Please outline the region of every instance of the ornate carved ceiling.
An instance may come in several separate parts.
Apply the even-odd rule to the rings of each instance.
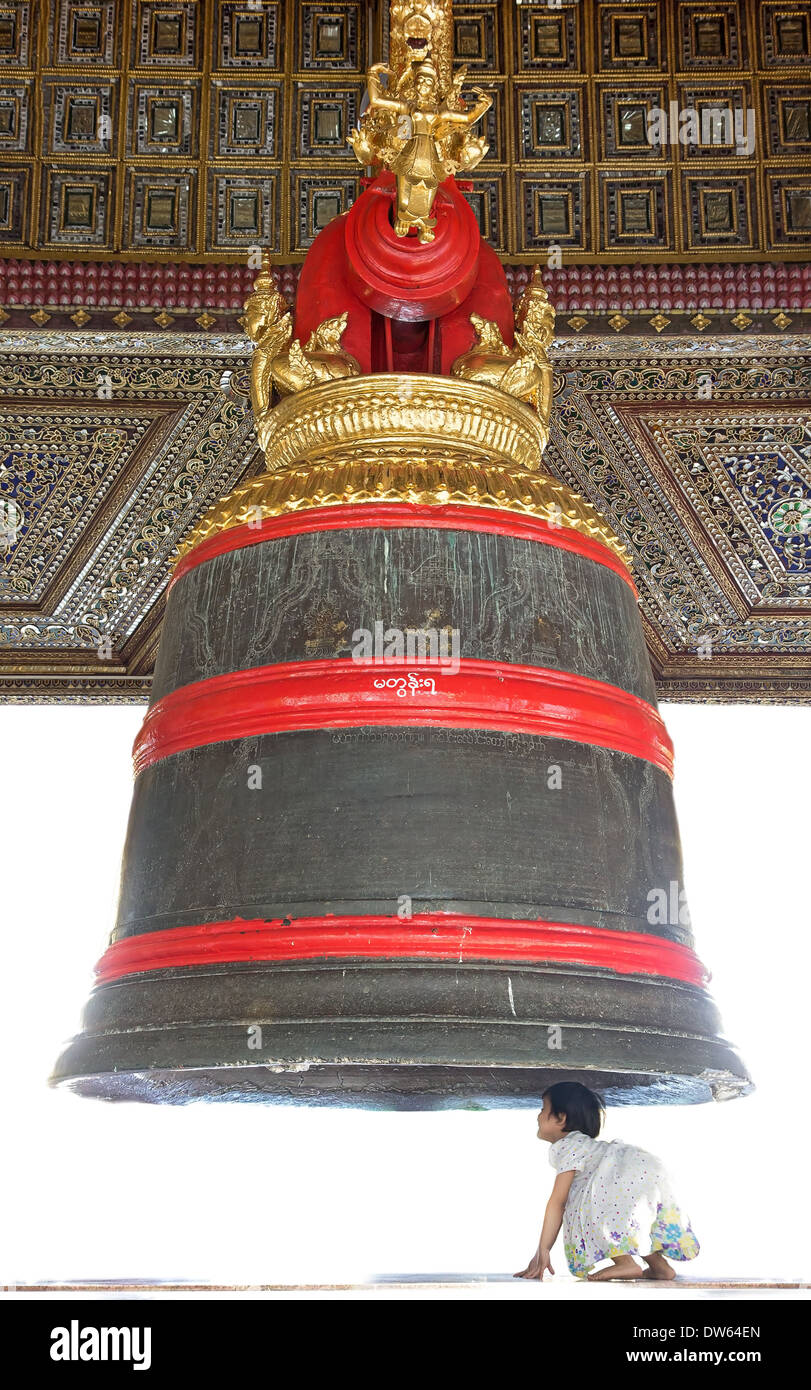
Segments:
[[[349,0],[103,0],[2,0],[0,7],[0,249],[15,255],[217,261],[244,258],[247,247],[261,243],[280,261],[301,258],[319,229],[357,196],[360,172],[345,138],[357,118],[368,60],[385,53],[387,5]],[[553,4],[455,0],[456,59],[496,96],[487,122],[490,152],[474,174],[470,196],[484,234],[503,256],[530,260],[557,244],[567,261],[727,259],[802,255],[811,229],[811,3],[807,0],[566,0]],[[648,141],[648,122],[655,107],[668,114],[658,146]],[[694,111],[696,127],[681,124],[682,111]]]
[[[634,570],[657,684],[662,697],[692,700],[808,700],[811,696],[811,362],[806,338],[731,340],[662,337],[655,345],[648,339],[566,339],[557,343],[556,364],[561,374],[555,430],[545,457],[551,469],[587,496],[614,525],[634,555]]]
[[[791,702],[811,699],[811,446],[807,339],[786,335],[755,338],[564,338],[554,344],[558,381],[555,428],[546,456],[548,467],[595,503],[629,546],[660,696],[699,701],[758,700]],[[215,498],[259,465],[251,418],[242,404],[220,388],[224,372],[239,382],[249,359],[249,342],[240,336],[50,334],[33,331],[3,333],[1,491],[21,509],[20,537],[0,565],[0,697],[10,701],[144,699],[148,690],[173,548]]]
[[[358,114],[367,63],[386,51],[386,4],[321,0],[0,0],[0,256],[0,656],[0,700],[144,700],[149,686],[172,550],[216,496],[261,465],[245,403],[220,389],[224,373],[243,374],[250,347],[237,330],[252,275],[247,248],[270,247],[280,288],[292,302],[300,262],[319,228],[355,198],[360,176],[345,137]],[[556,245],[563,260],[544,273],[557,314],[557,419],[546,463],[604,512],[630,548],[659,694],[678,699],[799,701],[811,699],[811,442],[808,437],[810,267],[805,263],[811,231],[811,0],[560,0],[560,4],[455,1],[455,54],[473,82],[495,91],[487,154],[468,193],[484,233],[504,258],[514,293]],[[649,146],[645,133],[652,108],[699,114],[698,137]]]
[[[50,335],[4,332],[0,379],[0,488],[6,520],[14,519],[15,539],[4,555],[0,537],[0,692],[13,698],[145,698],[156,650],[164,591],[175,543],[206,507],[250,469],[257,450],[250,413],[220,388],[224,372],[243,369],[247,342],[238,336],[195,338],[169,334],[137,336],[82,333]]]
[[[556,311],[559,334],[688,334],[801,332],[811,330],[811,265],[794,262],[728,263],[573,266],[544,270],[544,282]],[[239,331],[243,307],[257,273],[246,265],[213,266],[123,262],[97,263],[10,260],[0,264],[0,325],[29,328],[33,325],[48,330],[84,328],[157,332],[170,327],[182,332]],[[300,264],[273,266],[276,285],[292,306],[295,299]],[[533,271],[529,265],[506,264],[506,278],[516,304]]]

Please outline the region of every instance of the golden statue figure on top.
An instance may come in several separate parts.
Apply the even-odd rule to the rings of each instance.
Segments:
[[[397,82],[407,72],[414,60],[430,60],[438,72],[440,89],[443,94],[450,90],[453,79],[454,46],[452,0],[390,0],[389,64]]]
[[[547,351],[554,337],[555,311],[548,298],[539,269],[536,265],[533,275],[522,296],[516,312],[515,348],[507,347],[497,325],[475,313],[470,316],[478,339],[473,347],[456,359],[451,369],[452,376],[495,386],[511,395],[531,402],[548,430],[553,390],[553,369]]]
[[[268,255],[263,252],[261,269],[245,306],[244,329],[255,345],[251,363],[251,381],[250,398],[261,446],[265,447],[273,387],[282,396],[325,381],[360,375],[360,367],[355,358],[341,348],[341,339],[347,325],[348,313],[323,321],[310,335],[305,346],[293,336],[292,315],[283,296],[276,290]]]
[[[469,109],[461,95],[466,68],[453,75],[450,59],[451,5],[430,0],[405,0],[392,6],[391,65],[376,63],[367,73],[369,106],[348,139],[360,163],[388,167],[397,177],[396,235],[404,237],[415,227],[421,242],[433,241],[435,221],[430,215],[438,185],[452,174],[470,171],[484,158],[489,147],[483,137],[474,136],[470,131],[491,106],[493,98],[478,88],[473,89],[479,100]],[[382,83],[384,73],[388,82],[384,90]]]

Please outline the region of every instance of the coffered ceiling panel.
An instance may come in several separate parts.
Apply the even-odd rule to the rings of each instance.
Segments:
[[[0,2],[0,252],[55,257],[235,260],[260,243],[279,261],[301,259],[322,225],[351,205],[363,175],[346,141],[363,101],[366,66],[386,52],[387,5],[354,0],[51,0]],[[484,234],[504,257],[530,261],[559,246],[567,262],[746,258],[802,255],[811,231],[811,0],[562,0],[558,3],[455,3],[455,49],[470,81],[493,91],[494,103],[486,123],[490,152],[474,173],[468,193]]]

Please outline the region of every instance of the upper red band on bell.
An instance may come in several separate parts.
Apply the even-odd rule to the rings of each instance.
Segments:
[[[601,542],[571,528],[551,525],[540,517],[493,507],[459,504],[414,504],[403,502],[362,502],[311,508],[262,519],[258,525],[248,523],[217,532],[199,544],[177,562],[169,587],[196,566],[223,554],[257,544],[294,535],[332,530],[372,528],[382,529],[413,528],[468,531],[509,536],[517,539],[530,540],[575,553],[611,569],[627,583],[636,598],[637,591],[627,567],[615,552]]]

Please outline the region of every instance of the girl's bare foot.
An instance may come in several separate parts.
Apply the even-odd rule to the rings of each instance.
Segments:
[[[663,1280],[669,1280],[676,1277],[676,1271],[659,1251],[643,1258],[648,1267],[642,1276],[644,1278]]]
[[[612,1259],[612,1265],[587,1276],[588,1281],[603,1281],[617,1279],[639,1279],[645,1276],[629,1253]]]

